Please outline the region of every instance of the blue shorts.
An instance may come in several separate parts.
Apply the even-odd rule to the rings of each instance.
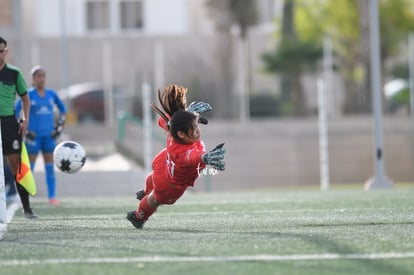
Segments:
[[[40,151],[44,153],[53,153],[54,149],[55,149],[56,143],[52,136],[41,136],[37,137],[33,140],[26,140],[26,145],[28,153],[29,154],[38,154],[39,152]]]

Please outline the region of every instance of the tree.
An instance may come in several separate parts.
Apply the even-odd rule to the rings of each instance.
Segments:
[[[207,0],[207,6],[210,10],[210,13],[215,22],[216,28],[218,30],[225,33],[230,33],[231,29],[233,25],[238,25],[240,28],[242,38],[245,39],[246,38],[248,29],[256,24],[258,19],[258,15],[257,11],[256,0]]]
[[[360,56],[360,43],[356,42],[360,39],[359,22],[359,18],[357,4],[357,0],[350,0],[332,1],[320,0],[314,1],[298,0],[297,11],[296,24],[298,32],[305,40],[314,41],[322,41],[325,36],[329,36],[332,41],[334,50],[336,55],[337,67],[342,75],[347,91],[344,108],[348,112],[353,112],[355,107],[365,101],[360,92],[361,84],[364,76],[361,69]]]
[[[246,84],[250,78],[246,72],[248,72],[247,64],[250,59],[250,55],[249,46],[247,42],[248,29],[257,23],[257,17],[256,0],[207,0],[207,6],[209,7],[211,15],[215,21],[217,29],[226,35],[230,35],[233,27],[238,25],[240,32],[238,38],[233,46],[236,50],[238,63],[236,72],[232,77],[239,82],[237,100],[230,101],[239,105],[239,115],[241,120],[246,120],[249,116],[248,92],[246,88],[251,85]],[[231,71],[232,63],[228,56],[233,56],[232,51],[226,53],[224,59],[229,60],[228,66]]]
[[[355,107],[359,111],[365,110],[366,112],[370,112],[372,109],[371,90],[371,84],[370,49],[370,26],[369,1],[363,0],[358,0],[359,27],[360,35],[359,34],[360,39],[359,41],[361,46],[360,51],[360,57],[359,61],[363,69],[362,82],[361,80],[360,92],[365,100],[362,104],[358,104],[358,101],[356,95],[358,91],[355,93],[346,97],[346,101],[344,107],[344,111],[350,113]]]
[[[263,55],[263,59],[265,63],[265,67],[267,71],[281,75],[281,95],[285,108],[284,113],[299,116],[307,115],[307,107],[306,100],[301,83],[301,77],[304,72],[315,70],[317,62],[322,57],[322,50],[321,45],[313,41],[304,39],[297,35],[295,21],[295,0],[285,0],[283,8],[282,31],[282,38],[280,43],[276,49]]]
[[[312,43],[300,41],[283,40],[275,52],[271,53],[265,53],[263,57],[267,71],[277,73],[282,75],[282,100],[286,106],[291,107],[284,110],[284,114],[289,114],[297,116],[302,116],[307,114],[306,100],[301,83],[301,76],[306,72],[311,72],[316,70],[317,61],[322,57],[322,50],[319,45]]]
[[[338,62],[337,67],[345,82],[346,90],[344,109],[345,113],[360,112],[369,112],[371,108],[370,69],[369,54],[370,50],[369,43],[369,0],[343,0],[339,1],[319,0],[297,0],[296,23],[298,35],[313,41],[321,41],[326,34],[332,38],[334,48]],[[396,53],[401,42],[405,42],[409,32],[414,29],[413,0],[380,0],[380,17],[381,51],[383,61]]]

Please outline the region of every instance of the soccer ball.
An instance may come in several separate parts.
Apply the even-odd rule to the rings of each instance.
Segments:
[[[86,155],[85,151],[82,146],[78,143],[73,141],[65,141],[56,146],[53,153],[54,157],[54,162],[57,168],[64,173],[71,174],[78,172],[84,165],[86,160]]]

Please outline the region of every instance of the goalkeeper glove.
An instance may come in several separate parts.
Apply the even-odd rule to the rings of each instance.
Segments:
[[[202,156],[202,160],[204,163],[209,165],[218,170],[223,171],[225,170],[225,163],[223,159],[224,159],[225,149],[223,148],[224,144],[225,143],[222,143],[218,145],[213,149]]]
[[[208,120],[204,117],[202,117],[200,116],[198,120],[199,123],[202,124],[207,125],[208,124]]]
[[[205,113],[206,112],[212,110],[212,108],[210,104],[203,102],[198,102],[194,101],[188,106],[187,111],[191,112],[195,112],[199,114]],[[198,120],[199,123],[202,124],[207,125],[208,123],[208,122],[207,118],[203,117],[200,116]]]
[[[65,116],[61,116],[58,120],[56,126],[52,132],[51,136],[52,136],[53,139],[57,139],[61,134],[63,132],[65,121]]]
[[[210,104],[209,103],[201,102],[199,102],[195,101],[191,103],[186,110],[189,112],[195,112],[201,114],[206,112],[212,110],[212,108]]]

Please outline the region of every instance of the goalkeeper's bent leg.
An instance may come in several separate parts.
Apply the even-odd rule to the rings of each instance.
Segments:
[[[144,192],[146,196],[150,194],[153,190],[153,179],[152,181],[153,172],[151,172],[146,178],[145,186],[144,191]]]
[[[136,212],[136,218],[140,221],[147,221],[148,219],[152,214],[156,212],[158,206],[152,207],[148,204],[148,200],[151,195],[148,195],[144,197],[139,204],[138,208]]]

